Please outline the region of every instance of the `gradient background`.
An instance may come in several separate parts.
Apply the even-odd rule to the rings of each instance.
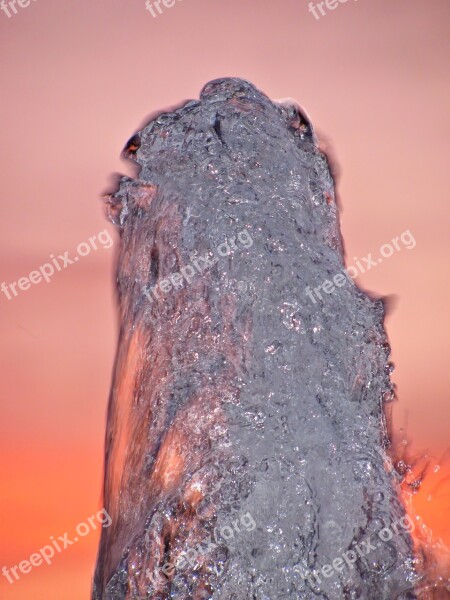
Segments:
[[[16,281],[49,260],[49,254],[74,253],[77,245],[107,227],[99,196],[109,186],[111,172],[134,173],[119,157],[124,144],[151,112],[197,96],[207,80],[230,75],[249,79],[272,98],[294,97],[302,104],[334,150],[342,171],[339,186],[342,205],[342,227],[349,265],[409,229],[418,243],[413,250],[402,250],[359,278],[360,285],[381,295],[396,294],[397,300],[386,321],[396,367],[393,377],[399,388],[394,422],[404,425],[417,453],[427,450],[440,470],[427,475],[426,495],[421,491],[416,502],[424,521],[450,548],[448,463],[439,460],[450,439],[446,392],[448,385],[447,319],[449,284],[445,258],[449,215],[447,162],[449,127],[447,116],[450,92],[446,72],[449,43],[450,5],[447,0],[350,0],[317,21],[307,9],[307,0],[182,0],[155,19],[145,9],[144,0],[38,0],[11,18],[0,12],[1,110],[0,283]],[[117,333],[113,288],[114,248],[99,250],[10,301],[0,293],[1,386],[0,439],[1,465],[0,567],[16,565],[66,530],[72,538],[75,526],[101,508],[101,495],[105,414]],[[9,600],[77,600],[88,598],[99,533],[95,531],[53,559],[52,565],[36,567],[12,586],[0,576],[0,597]]]

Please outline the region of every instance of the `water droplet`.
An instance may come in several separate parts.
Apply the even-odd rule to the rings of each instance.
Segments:
[[[279,341],[275,340],[265,349],[265,352],[270,354],[273,355],[277,353],[280,349],[282,346],[282,345]]]
[[[300,308],[297,302],[292,303],[283,303],[283,304],[280,310],[282,315],[282,319],[283,323],[288,329],[296,331],[300,331],[301,322],[300,315]]]

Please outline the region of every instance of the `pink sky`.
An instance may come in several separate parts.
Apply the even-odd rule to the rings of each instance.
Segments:
[[[0,237],[0,282],[15,282],[48,261],[50,254],[74,253],[76,246],[106,228],[117,238],[105,220],[99,198],[114,171],[133,173],[119,156],[126,141],[151,112],[197,96],[206,81],[223,76],[246,77],[273,98],[295,97],[308,111],[316,127],[331,143],[343,173],[338,187],[343,206],[342,225],[349,265],[410,229],[417,243],[414,249],[398,251],[358,279],[361,285],[382,295],[396,294],[396,306],[386,321],[396,367],[393,377],[398,386],[397,423],[408,421],[408,434],[419,449],[427,448],[438,456],[449,440],[447,347],[449,278],[446,257],[448,234],[448,107],[449,3],[445,0],[350,0],[316,21],[303,0],[183,0],[153,19],[142,0],[119,2],[108,0],[36,0],[10,18],[0,12],[1,74],[0,147],[2,166]],[[1,363],[3,367],[0,406],[1,496],[0,567],[16,565],[48,542],[48,538],[69,531],[100,508],[105,415],[116,337],[113,285],[114,248],[94,250],[80,261],[10,301],[0,293]],[[11,586],[0,576],[0,597],[9,600],[78,600],[88,598],[98,535],[94,532],[55,558],[52,566],[39,566]],[[450,531],[434,519],[432,527],[450,543]]]

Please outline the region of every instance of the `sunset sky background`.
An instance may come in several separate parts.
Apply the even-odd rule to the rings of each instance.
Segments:
[[[11,18],[0,12],[0,146],[2,173],[0,200],[0,283],[16,281],[49,260],[49,254],[75,253],[76,246],[106,228],[119,240],[104,217],[100,194],[109,187],[111,172],[134,173],[119,155],[125,143],[153,111],[196,97],[206,81],[226,75],[249,79],[272,98],[292,97],[304,106],[340,165],[341,221],[349,265],[410,229],[418,245],[410,250],[403,249],[359,278],[359,285],[380,295],[396,295],[386,322],[396,369],[392,377],[399,389],[394,423],[407,426],[407,435],[418,454],[428,451],[432,458],[426,486],[415,502],[423,520],[450,549],[448,462],[440,459],[450,444],[448,342],[448,243],[449,203],[448,155],[450,90],[448,76],[450,3],[446,0],[350,0],[315,21],[305,0],[182,0],[155,19],[145,9],[145,0],[37,0]],[[73,537],[75,526],[101,508],[101,496],[105,415],[117,334],[113,278],[116,247],[94,251],[54,277],[50,283],[39,283],[10,301],[0,293],[0,351],[1,355],[0,456],[0,566],[14,566],[66,531]],[[0,576],[1,600],[78,600],[89,597],[98,540],[98,530],[54,558],[52,565],[36,567],[12,586]]]

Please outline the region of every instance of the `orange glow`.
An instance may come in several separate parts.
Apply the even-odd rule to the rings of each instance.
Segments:
[[[185,449],[188,443],[184,435],[175,429],[171,429],[167,435],[158,454],[154,470],[154,478],[161,483],[163,490],[165,491],[176,486],[180,479],[185,463],[183,456],[183,445]],[[151,487],[153,487],[153,477],[152,479]]]
[[[430,457],[429,462],[425,470],[413,464],[407,472],[402,485],[402,493],[405,507],[415,526],[412,534],[416,550],[416,554],[419,559],[419,571],[424,574],[430,580],[435,580],[439,577],[444,578],[450,578],[450,521],[447,516],[450,510],[450,462],[446,460],[435,461]],[[422,466],[427,459],[421,459]],[[416,488],[417,483],[421,486]]]
[[[124,465],[127,455],[126,450],[131,443],[130,436],[131,431],[130,420],[134,398],[134,389],[136,377],[140,370],[145,356],[143,335],[140,329],[136,329],[131,335],[125,358],[120,363],[117,378],[114,384],[114,409],[112,414],[111,425],[114,435],[111,451],[109,466],[113,471],[109,479],[111,488],[108,497],[114,500],[119,501],[119,491],[121,480],[124,470]],[[117,512],[114,508],[114,517]]]

